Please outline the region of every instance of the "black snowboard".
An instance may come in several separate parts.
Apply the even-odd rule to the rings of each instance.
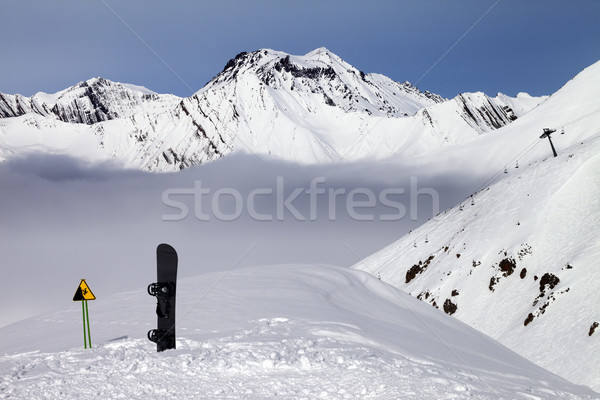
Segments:
[[[157,351],[160,352],[169,349],[176,349],[175,331],[176,291],[177,268],[178,260],[177,254],[174,248],[167,244],[160,244],[157,248],[157,282],[153,283],[148,286],[148,293],[157,298],[157,304],[156,311],[158,323],[157,329],[148,331],[148,339],[157,344]]]

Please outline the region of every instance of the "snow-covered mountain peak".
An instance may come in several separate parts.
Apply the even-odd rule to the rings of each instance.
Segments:
[[[330,65],[337,70],[352,70],[357,71],[354,67],[345,61],[339,56],[324,47],[320,47],[300,57],[304,62],[309,60],[327,65]]]
[[[399,83],[378,74],[367,74],[355,68],[327,49],[322,47],[303,55],[293,55],[269,49],[263,49],[248,53],[242,52],[228,62],[223,70],[204,88],[195,94],[200,95],[211,90],[216,90],[223,85],[250,80],[245,85],[261,84],[273,89],[287,92],[297,98],[301,96],[305,98],[318,94],[321,103],[333,107],[337,107],[347,112],[366,112],[371,114],[400,117],[415,114],[419,109],[445,100],[439,96],[423,93],[407,82]]]
[[[306,53],[305,57],[310,58],[318,57],[317,58],[317,59],[323,56],[329,57],[330,58],[334,57],[340,60],[342,59],[339,57],[325,47],[321,47],[317,48],[307,53]]]
[[[523,92],[519,92],[515,97],[512,97],[502,93],[498,93],[495,98],[497,101],[501,101],[511,109],[515,116],[520,117],[526,114],[532,110],[549,97],[547,96],[534,97],[527,93]]]
[[[226,82],[230,81],[236,78],[238,74],[251,68],[257,68],[272,60],[277,59],[279,56],[278,52],[268,49],[263,49],[252,52],[243,52],[239,53],[233,58],[228,61],[221,72],[212,79],[207,86],[213,85],[217,83]],[[199,93],[203,92],[205,88],[201,88],[198,92]]]
[[[141,111],[154,111],[164,103],[172,103],[177,97],[170,95],[160,95],[143,87],[111,81],[101,77],[96,77],[78,83],[68,88],[52,94],[39,92],[29,98],[18,95],[8,95],[0,94],[0,117],[5,118],[21,116],[29,113],[33,113],[59,120],[64,122],[91,125],[103,121],[121,118],[129,117]]]
[[[124,92],[131,92],[142,95],[156,95],[158,94],[142,86],[138,86],[130,84],[126,84],[109,80],[102,77],[94,77],[76,84],[68,88],[52,94],[41,92],[36,93],[32,98],[42,101],[47,104],[54,104],[58,102],[68,103],[76,99],[88,96],[92,93],[96,95],[108,91],[123,93]]]
[[[269,49],[261,49],[253,52],[241,52],[232,59],[227,62],[222,72],[217,75],[209,84],[227,82],[234,80],[239,75],[249,71],[251,73],[260,76],[264,82],[264,75],[268,75],[273,70],[280,72],[285,71],[299,77],[301,70],[317,67],[324,68],[332,67],[332,58],[331,53],[325,50],[321,52],[311,52],[304,56],[291,55],[283,52]],[[326,59],[318,59],[324,54],[330,54]],[[335,56],[341,64],[341,59]],[[351,67],[346,63],[346,69]]]
[[[529,94],[530,93],[525,92],[519,92],[516,96],[516,98],[521,99],[529,99],[533,97]],[[501,95],[503,93],[498,93],[498,95]]]

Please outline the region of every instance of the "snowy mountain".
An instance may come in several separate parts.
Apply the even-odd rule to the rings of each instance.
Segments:
[[[600,396],[587,388],[574,385],[540,368],[475,330],[363,272],[318,265],[279,265],[241,269],[227,273],[209,274],[181,281],[178,288],[178,326],[177,349],[158,354],[144,334],[155,325],[154,299],[147,296],[145,288],[111,297],[97,300],[89,304],[93,349],[83,350],[81,343],[81,311],[78,303],[71,303],[67,310],[35,317],[0,329],[0,392],[4,398],[133,398],[160,399],[223,398],[266,399],[270,398],[395,399],[592,399]]]
[[[173,107],[178,98],[172,95],[159,95],[143,87],[112,82],[102,78],[94,78],[54,94],[38,93],[29,98],[18,95],[8,95],[0,94],[0,117],[5,118],[21,116],[29,113],[33,113],[71,123],[92,125],[99,122],[121,118],[126,118],[139,113],[155,113],[160,112],[162,103],[168,107]]]
[[[408,82],[398,83],[380,74],[364,74],[323,47],[302,56],[294,56],[270,49],[240,54],[226,64],[225,68],[203,88],[188,98],[157,94],[145,88],[94,78],[54,94],[38,93],[29,98],[18,95],[0,94],[0,159],[8,160],[33,152],[64,154],[90,161],[114,160],[126,167],[158,171],[174,171],[216,159],[233,152],[243,152],[303,163],[316,163],[387,158],[391,156],[420,154],[469,139],[501,127],[524,115],[544,99],[522,95],[512,98],[501,94],[493,99],[482,93],[465,93],[449,101],[429,92],[422,92]]]
[[[472,196],[389,246],[358,263],[355,267],[369,272],[489,335],[528,359],[574,382],[600,389],[600,367],[596,356],[600,351],[600,337],[597,327],[600,322],[597,261],[600,257],[600,129],[600,105],[596,91],[600,84],[600,62],[582,72],[541,105],[518,121],[497,131],[495,137],[483,137],[458,146],[445,155],[444,163],[460,154],[486,154],[484,160],[476,157],[462,163],[474,170],[485,169],[490,179]],[[560,155],[554,159],[547,139],[538,137],[543,127],[554,127],[558,130],[552,137]]]

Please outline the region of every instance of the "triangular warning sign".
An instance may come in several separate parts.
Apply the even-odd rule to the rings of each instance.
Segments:
[[[78,288],[77,289],[75,294],[73,298],[73,302],[74,301],[95,300],[96,298],[87,284],[85,280],[86,279],[82,279]]]

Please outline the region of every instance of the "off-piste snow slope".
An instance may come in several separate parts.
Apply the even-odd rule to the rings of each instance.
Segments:
[[[0,160],[9,160],[35,152],[66,155],[90,162],[113,160],[126,167],[157,171],[174,171],[214,160],[234,152],[243,152],[306,164],[382,159],[395,155],[414,155],[463,141],[497,129],[514,121],[536,106],[543,99],[521,94],[514,98],[500,94],[493,99],[482,93],[464,93],[449,101],[429,92],[422,92],[408,82],[398,83],[382,75],[359,71],[325,48],[319,48],[301,57],[267,49],[239,54],[228,62],[223,70],[197,92],[186,98],[154,93],[146,88],[94,78],[54,94],[38,93],[30,97],[0,93]]]
[[[483,184],[479,192],[378,252],[358,263],[355,267],[369,272],[489,335],[530,360],[574,382],[600,390],[600,331],[597,327],[600,322],[600,269],[600,152],[600,63],[596,63],[582,72],[529,114],[491,135],[457,146],[442,157],[454,158],[458,154],[481,155],[461,162],[477,171],[486,163],[496,167],[498,173],[489,177],[498,182],[491,186]],[[558,129],[551,137],[559,155],[554,158],[547,138],[539,138],[543,127]]]
[[[0,397],[8,399],[79,399],[83,398],[196,399],[466,399],[587,399],[600,397],[588,388],[575,385],[537,366],[472,328],[362,271],[319,265],[279,265],[241,269],[184,279],[178,285],[178,328],[177,349],[156,354],[154,344],[145,339],[145,332],[155,325],[154,300],[142,289],[107,298],[95,291],[97,299],[89,304],[93,348],[84,350],[81,341],[81,306],[76,302],[68,309],[32,318],[0,329]]]

